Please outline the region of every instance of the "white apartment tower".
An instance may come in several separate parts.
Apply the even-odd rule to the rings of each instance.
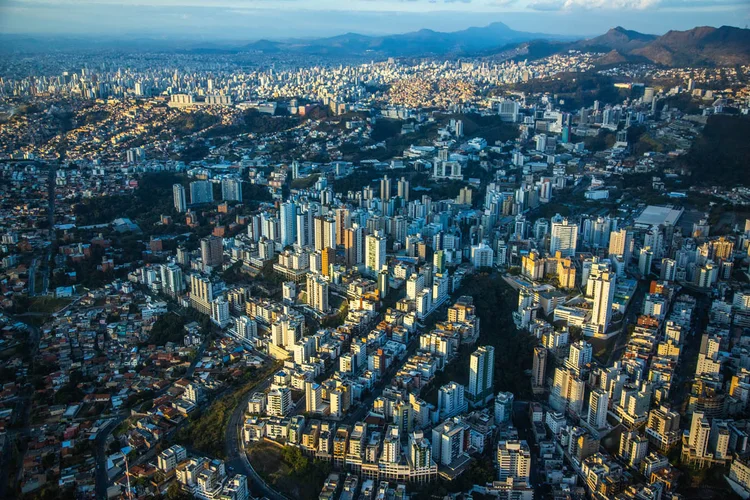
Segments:
[[[566,219],[558,217],[552,219],[549,254],[555,256],[557,251],[561,252],[562,257],[573,257],[576,251],[577,245],[578,229],[578,225],[571,223]]]

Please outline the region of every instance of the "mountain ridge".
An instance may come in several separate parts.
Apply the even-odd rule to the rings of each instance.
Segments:
[[[484,27],[473,27],[453,32],[442,32],[426,29],[403,34],[374,36],[349,33],[332,37],[304,41],[254,42],[239,49],[268,53],[288,50],[317,55],[354,55],[377,54],[390,57],[443,56],[475,56],[484,57],[512,53],[514,48],[520,56],[528,52],[529,58],[543,57],[555,51],[559,53],[571,50],[600,52],[605,54],[598,63],[604,65],[630,62],[637,63],[650,63],[666,66],[730,66],[738,64],[750,64],[750,30],[726,26],[717,28],[704,26],[682,31],[672,30],[662,35],[647,34],[617,26],[596,37],[574,40],[562,36],[516,31],[501,23],[492,23]],[[534,44],[545,46],[545,50],[527,51]]]
[[[503,60],[538,59],[549,55],[575,50],[602,53],[596,65],[605,66],[626,63],[647,63],[670,67],[730,66],[750,64],[750,30],[728,26],[714,27],[700,26],[687,30],[672,30],[662,35],[647,34],[617,26],[598,36],[583,39],[569,36],[516,31],[500,21],[481,27],[472,27],[452,32],[443,32],[427,29],[393,35],[368,35],[352,32],[323,38],[261,39],[251,42],[158,38],[131,38],[127,39],[68,36],[0,35],[0,53],[57,52],[68,50],[92,51],[101,50],[151,50],[198,54],[231,54],[248,53],[275,54],[288,53],[302,56],[343,57],[476,57]]]
[[[345,53],[349,55],[362,55],[375,52],[392,57],[403,57],[423,55],[445,55],[466,54],[498,48],[513,43],[520,43],[535,40],[559,40],[570,41],[576,37],[518,31],[512,29],[502,22],[495,22],[483,27],[472,27],[452,32],[443,32],[427,29],[399,34],[374,36],[351,33],[305,41],[285,41],[271,42],[274,46],[260,45],[256,41],[243,46],[239,49],[264,52],[270,50],[288,50],[316,54]]]

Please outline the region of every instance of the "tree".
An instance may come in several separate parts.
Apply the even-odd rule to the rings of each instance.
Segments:
[[[183,492],[181,487],[178,482],[173,482],[167,490],[166,498],[169,500],[187,500],[191,497]]]

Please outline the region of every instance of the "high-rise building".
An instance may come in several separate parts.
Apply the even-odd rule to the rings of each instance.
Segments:
[[[173,470],[182,462],[187,459],[187,451],[183,446],[177,445],[173,445],[162,452],[158,455],[157,464],[159,469],[166,474]]]
[[[365,250],[365,237],[363,228],[355,224],[353,227],[346,229],[344,236],[345,260],[348,267],[356,266],[364,262]]]
[[[400,198],[406,202],[408,202],[409,198],[410,182],[403,177],[397,182],[397,194]]]
[[[500,392],[495,396],[494,409],[494,420],[496,425],[503,426],[510,424],[512,422],[514,397],[513,393],[507,392]]]
[[[171,263],[169,264],[161,265],[161,274],[162,286],[165,293],[173,297],[176,297],[182,294],[185,289],[185,284],[182,270],[176,263]]]
[[[494,371],[494,347],[490,346],[481,346],[470,356],[469,377],[469,384],[467,390],[470,399],[473,404],[483,404],[492,394]]]
[[[434,467],[434,463],[432,459],[432,446],[428,439],[425,438],[423,431],[415,431],[409,436],[410,463],[411,467],[416,470],[420,470]]]
[[[463,385],[453,382],[444,385],[439,389],[438,396],[438,410],[440,418],[449,418],[460,414],[466,411],[468,407],[465,397],[465,389]]]
[[[294,244],[297,234],[297,208],[294,202],[290,201],[285,203],[281,204],[279,212],[280,240],[282,248]]]
[[[314,218],[314,240],[315,250],[321,250],[324,248],[336,248],[336,222],[334,218],[324,217],[320,216]]]
[[[190,300],[191,306],[200,312],[207,315],[211,315],[211,303],[213,302],[214,298],[213,284],[208,277],[196,274],[191,274],[191,283]]]
[[[296,244],[301,247],[313,246],[314,230],[313,215],[311,210],[306,210],[304,211],[299,211],[296,215]]]
[[[578,377],[575,371],[568,368],[563,368],[557,367],[555,371],[552,389],[549,399],[550,406],[554,409],[561,412],[569,410],[577,415],[581,415],[583,407],[585,387],[585,382]]]
[[[439,250],[433,253],[433,266],[435,270],[436,274],[441,274],[445,272],[446,266],[446,256],[444,250]]]
[[[367,235],[365,239],[366,245],[365,266],[369,275],[376,276],[385,264],[386,260],[386,237],[377,233],[375,234]]]
[[[637,467],[646,456],[648,451],[648,440],[636,430],[632,430],[621,433],[621,436],[619,448],[619,456],[632,467]]]
[[[231,317],[230,316],[229,304],[225,297],[221,296],[214,299],[211,303],[211,321],[220,328],[224,328],[229,325]]]
[[[559,216],[552,219],[550,242],[550,247],[549,251],[550,255],[555,255],[559,251],[562,257],[574,257],[577,248],[578,226]]]
[[[680,421],[680,414],[666,407],[663,406],[653,409],[649,412],[648,421],[645,432],[650,442],[662,452],[667,452],[674,446],[679,443],[681,438]]]
[[[677,264],[675,260],[668,258],[663,258],[661,261],[661,265],[660,280],[665,281],[675,281],[676,277],[677,269]]]
[[[643,247],[640,252],[638,263],[639,270],[642,276],[644,277],[648,276],[651,272],[654,254],[650,247]]]
[[[494,250],[483,242],[479,244],[471,247],[471,261],[473,266],[478,269],[486,267],[492,267],[494,263]]]
[[[190,183],[191,204],[197,204],[210,203],[214,201],[212,185],[210,181],[202,180],[194,181]]]
[[[138,147],[136,148],[132,148],[127,150],[126,155],[127,163],[134,164],[140,163],[146,161],[145,149]]]
[[[318,274],[312,273],[307,275],[307,304],[314,309],[323,313],[328,313],[328,302],[329,284],[324,277]]]
[[[321,410],[322,402],[322,389],[319,383],[309,380],[305,382],[305,411],[309,413],[315,413]]]
[[[565,361],[565,367],[568,368],[576,373],[576,375],[580,375],[582,369],[592,361],[593,349],[591,344],[583,340],[579,340],[571,344],[568,356]]]
[[[240,180],[228,178],[224,178],[221,183],[222,193],[222,199],[225,201],[235,201],[242,202],[242,183]]]
[[[379,459],[383,462],[392,463],[399,463],[401,455],[400,432],[399,426],[394,425],[389,425],[384,436],[382,452]]]
[[[655,96],[655,89],[652,87],[645,87],[643,96],[642,101],[650,106]]]
[[[211,267],[220,267],[223,262],[223,238],[215,236],[210,236],[201,239],[201,258],[203,263],[204,269]]]
[[[631,257],[633,244],[632,235],[627,229],[622,228],[617,231],[612,231],[610,234],[608,254],[611,260],[615,257],[621,257],[626,266],[629,262]]]
[[[283,417],[290,413],[293,409],[291,392],[289,388],[285,387],[274,388],[269,391],[267,395],[267,401],[266,410],[269,416]]]
[[[531,467],[531,456],[530,449],[526,441],[512,440],[507,441],[499,441],[497,447],[497,456],[498,478],[502,483],[511,478],[515,480],[529,482]]]
[[[451,419],[450,418],[432,429],[432,453],[435,460],[439,465],[450,465],[463,455],[468,447],[468,426],[462,422]]]
[[[242,315],[235,319],[235,324],[236,330],[238,337],[248,340],[252,339],[257,337],[257,333],[258,329],[256,321],[244,315]]]
[[[610,272],[606,272],[599,274],[595,279],[593,276],[588,280],[593,283],[593,298],[592,323],[598,326],[599,332],[605,333],[610,323],[614,298],[616,275]]]
[[[338,208],[335,212],[336,240],[336,245],[345,245],[345,234],[348,229],[352,226],[351,214],[349,208]]]
[[[587,423],[596,430],[604,429],[606,426],[609,396],[606,391],[597,388],[590,393],[589,402],[589,409],[587,419]]]
[[[186,194],[184,186],[180,184],[173,184],[173,190],[174,206],[176,211],[181,213],[186,212],[187,208]]]
[[[386,174],[380,181],[380,197],[383,202],[386,202],[391,199],[392,181]]]
[[[545,382],[547,358],[548,353],[546,348],[542,346],[537,346],[534,348],[532,374],[532,391],[536,394],[543,393],[545,388]]]

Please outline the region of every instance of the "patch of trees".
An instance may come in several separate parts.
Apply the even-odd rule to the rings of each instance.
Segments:
[[[261,381],[266,379],[279,366],[275,365],[268,370],[251,372],[252,378],[248,383],[231,394],[220,399],[211,404],[205,412],[192,414],[189,425],[182,429],[177,436],[177,441],[181,443],[192,447],[211,456],[222,458],[226,457],[225,438],[227,426],[232,413],[247,392],[251,390]]]
[[[272,201],[272,197],[267,187],[260,185],[247,182],[243,182],[242,187],[243,203],[248,204]]]
[[[494,347],[495,365],[495,391],[509,391],[515,394],[516,398],[523,399],[531,397],[531,388],[529,380],[524,371],[530,369],[533,358],[533,349],[537,340],[527,333],[518,331],[513,323],[512,315],[517,299],[514,290],[497,274],[478,273],[471,277],[462,290],[462,295],[472,295],[477,312],[482,324],[478,345],[490,345]]]
[[[707,123],[702,132],[694,142],[686,156],[680,161],[690,170],[695,183],[700,184],[731,186],[741,185],[745,186],[750,185],[750,164],[748,160],[750,156],[750,118],[745,116],[736,116],[714,115],[709,117]]]
[[[203,160],[210,152],[209,147],[205,143],[201,142],[197,142],[188,146],[179,152],[178,159],[186,163]]]
[[[74,211],[79,225],[87,225],[107,223],[117,218],[125,217],[148,226],[159,221],[162,214],[175,214],[174,207],[172,189],[173,184],[183,184],[186,177],[168,172],[159,173],[147,173],[139,181],[139,186],[131,196],[111,196],[86,199],[76,205]]]
[[[146,343],[162,346],[169,342],[181,343],[185,334],[184,325],[185,327],[185,318],[174,313],[169,313],[160,317],[153,325]]]
[[[214,127],[204,135],[208,138],[226,136],[233,136],[250,133],[259,134],[272,134],[282,132],[290,129],[298,125],[300,121],[296,118],[287,116],[274,116],[262,113],[254,109],[248,109],[242,114],[240,119],[236,124],[230,125],[219,125]]]
[[[446,125],[452,119],[461,120],[463,123],[464,136],[468,138],[477,137],[484,138],[489,145],[494,145],[496,141],[500,141],[504,142],[515,139],[519,136],[519,128],[515,125],[502,121],[498,115],[484,116],[474,113],[468,114],[456,114],[444,115],[440,121],[441,124]]]
[[[219,117],[211,114],[199,111],[185,112],[179,114],[169,122],[169,128],[175,133],[181,136],[188,135],[206,129],[219,123]]]
[[[378,142],[398,136],[401,132],[404,121],[400,120],[380,118],[375,123],[371,135],[372,140]]]
[[[582,73],[563,73],[557,74],[555,79],[547,80],[532,80],[514,85],[516,90],[534,93],[550,93],[565,101],[561,109],[569,111],[585,106],[591,106],[595,100],[605,103],[621,102],[625,97],[631,97],[631,91],[627,89],[619,89],[613,86],[615,82],[610,76]]]
[[[331,469],[330,464],[317,459],[312,460],[302,454],[301,450],[297,447],[291,446],[285,446],[282,451],[282,459],[288,465],[291,470],[290,477],[294,483],[302,485],[315,485],[315,488],[301,488],[300,495],[301,498],[311,500],[317,498],[320,489]]]

